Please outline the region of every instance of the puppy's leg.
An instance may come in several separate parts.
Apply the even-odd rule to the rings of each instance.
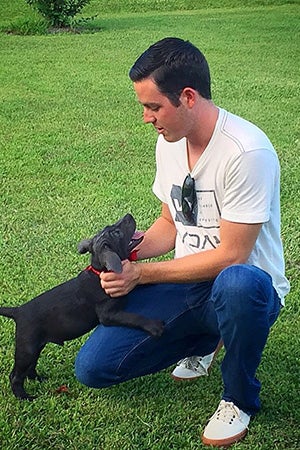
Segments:
[[[36,368],[36,364],[35,364],[31,366],[27,372],[27,377],[31,380],[36,380],[40,382],[42,382],[48,378],[37,373]]]
[[[12,391],[16,398],[23,400],[33,400],[34,397],[29,395],[28,394],[25,390],[24,385],[25,378],[27,377],[27,372],[28,368],[27,364],[23,366],[23,365],[18,362],[14,366],[9,378],[10,378],[10,382]]]
[[[10,375],[11,388],[14,394],[17,398],[22,399],[33,400],[35,397],[28,395],[24,388],[24,382],[27,376],[31,377],[33,375],[36,379],[37,374],[35,369],[39,355],[43,347],[32,344],[30,340],[26,339],[23,335],[22,337],[17,335],[16,339],[15,362],[13,369]]]
[[[110,298],[111,306],[109,309],[96,306],[96,312],[100,322],[104,325],[111,326],[124,326],[128,327],[141,329],[145,331],[154,337],[159,337],[162,335],[164,328],[163,322],[159,320],[149,319],[142,316],[134,313],[130,313],[122,310],[118,310],[112,306],[115,300],[111,299]]]

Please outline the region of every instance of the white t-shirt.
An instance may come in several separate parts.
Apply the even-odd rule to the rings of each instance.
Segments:
[[[169,206],[177,231],[175,250],[175,258],[217,247],[220,243],[220,219],[242,223],[263,223],[262,227],[248,262],[266,271],[271,275],[275,289],[283,303],[285,295],[289,292],[289,283],[284,274],[284,261],[282,244],[280,236],[280,172],[278,159],[275,150],[266,135],[257,127],[251,123],[220,108],[219,116],[210,142],[192,170],[189,169],[185,138],[173,143],[167,142],[161,134],[158,139],[156,149],[156,159],[157,169],[152,191],[158,198]],[[198,203],[197,226],[190,225],[182,214],[181,199],[181,190],[185,177],[189,174],[194,177]]]

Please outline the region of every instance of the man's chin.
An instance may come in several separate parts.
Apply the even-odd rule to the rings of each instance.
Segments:
[[[165,134],[163,134],[164,139],[168,142],[172,143],[177,142],[181,139],[183,138],[181,137],[173,136],[167,133]]]
[[[157,128],[156,126],[156,130],[160,136],[161,134],[167,142],[171,142],[170,143],[179,141],[182,137],[183,136],[178,137],[178,136],[173,135],[166,130],[167,129],[161,128]]]

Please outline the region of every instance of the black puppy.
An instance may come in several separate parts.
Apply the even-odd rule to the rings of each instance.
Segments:
[[[163,323],[158,320],[147,319],[139,315],[123,311],[124,300],[119,298],[114,299],[108,296],[100,286],[99,273],[105,269],[109,271],[122,272],[122,260],[129,258],[131,251],[142,241],[142,236],[138,236],[135,232],[136,223],[132,215],[128,214],[113,225],[106,227],[91,239],[85,240],[80,243],[78,248],[80,253],[91,252],[91,265],[76,277],[40,295],[28,302],[18,307],[0,307],[0,314],[14,319],[16,323],[15,362],[10,378],[11,387],[15,396],[20,399],[34,399],[24,390],[24,381],[26,377],[41,380],[36,371],[36,365],[41,351],[49,341],[61,345],[66,341],[74,339],[88,332],[99,324],[125,326],[143,329],[153,336],[158,337],[163,333]]]

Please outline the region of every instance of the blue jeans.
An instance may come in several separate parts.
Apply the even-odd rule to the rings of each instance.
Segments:
[[[260,390],[260,383],[255,376],[271,326],[278,317],[280,309],[280,300],[272,284],[271,276],[256,267],[248,265],[234,265],[225,269],[212,281],[188,284],[159,284],[138,286],[127,295],[127,310],[138,313],[150,318],[159,318],[165,322],[165,330],[161,338],[154,338],[140,330],[114,326],[110,327],[99,325],[79,351],[75,365],[76,376],[81,383],[94,388],[100,388],[120,383],[133,378],[156,372],[168,367],[186,356],[209,354],[214,351],[220,339],[224,341],[225,353],[221,368],[224,386],[223,399],[232,402],[245,412],[251,415],[255,414],[260,408],[259,394]]]

